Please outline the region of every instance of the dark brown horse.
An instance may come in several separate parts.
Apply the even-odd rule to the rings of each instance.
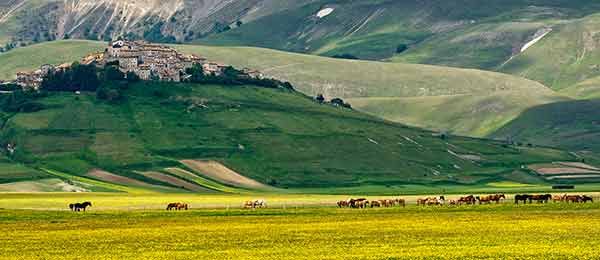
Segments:
[[[578,203],[582,201],[582,197],[579,195],[564,195],[564,201],[568,203],[570,202],[573,203]]]
[[[79,203],[69,204],[69,209],[70,207],[71,211],[76,211],[78,212],[82,210],[85,211],[87,207],[91,207],[92,205],[92,203],[90,202],[82,202],[84,203]]]
[[[338,200],[337,205],[339,208],[347,207],[349,206],[349,202],[345,200],[341,200],[343,201],[339,201]]]
[[[523,202],[525,205],[529,199],[530,203],[531,201],[530,199],[531,195],[523,194],[517,194],[519,195],[515,195],[514,200],[515,198],[515,204],[519,204],[519,202]]]
[[[356,199],[352,198],[348,200],[348,203],[351,208],[361,208],[365,206],[365,203],[363,202],[367,202],[368,203],[366,198],[360,198]]]
[[[172,203],[168,204],[167,208],[165,209],[169,211],[172,210],[179,210],[183,209],[183,204],[178,202],[176,203]]]
[[[470,195],[468,196],[459,198],[457,201],[457,204],[460,205],[464,203],[468,205],[475,204],[476,200],[475,196],[474,195]]]
[[[537,201],[539,203],[548,203],[548,202],[552,197],[552,195],[550,194],[545,194],[541,195],[530,195],[528,199],[531,204],[533,200]]]

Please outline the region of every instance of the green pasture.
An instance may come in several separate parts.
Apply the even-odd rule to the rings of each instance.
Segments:
[[[168,212],[152,205],[186,198],[174,196],[148,197],[143,199],[148,207],[127,207],[127,201],[140,199],[106,195],[85,213],[53,210],[56,204],[92,198],[84,196],[38,194],[34,195],[1,195],[0,207],[37,208],[43,210],[17,209],[0,209],[0,230],[2,234],[0,259],[35,259],[44,258],[77,259],[81,258],[132,259],[395,259],[471,259],[494,258],[543,259],[594,259],[599,257],[600,235],[600,204],[547,204],[515,205],[509,202],[498,205],[482,205],[455,207],[418,207],[411,204],[405,208],[339,209],[332,206],[325,207],[307,206],[245,210],[235,207],[216,209],[192,209],[188,211]],[[329,201],[338,198],[317,196],[303,197],[290,196],[279,199],[294,202],[306,202]],[[232,197],[197,197],[195,202],[210,201],[230,201]],[[276,199],[266,196],[267,201]]]

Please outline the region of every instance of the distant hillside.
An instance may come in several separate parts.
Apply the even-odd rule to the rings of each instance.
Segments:
[[[437,135],[431,132],[391,123],[347,109],[318,103],[300,94],[286,90],[270,89],[248,86],[227,86],[157,83],[137,83],[124,90],[125,99],[117,103],[97,100],[93,93],[52,93],[20,101],[18,96],[7,94],[1,95],[3,128],[0,132],[0,143],[16,145],[14,155],[2,150],[14,162],[24,163],[40,175],[31,180],[59,179],[70,185],[89,190],[119,190],[129,192],[144,190],[171,192],[179,191],[216,192],[245,189],[255,181],[280,188],[303,188],[310,187],[331,188],[361,185],[448,184],[478,185],[496,181],[539,182],[540,178],[517,170],[524,164],[574,160],[570,154],[550,149],[506,146],[501,142]],[[230,170],[214,164],[179,161],[182,159],[199,159],[221,162]],[[23,181],[20,177],[9,178],[2,170],[0,182]],[[39,188],[47,187],[36,182]]]
[[[488,69],[495,69],[515,54],[542,29],[573,20],[600,11],[600,2],[580,0],[556,0],[552,1],[540,0],[493,0],[489,1],[471,0],[452,1],[436,0],[417,1],[319,1],[294,9],[288,9],[261,18],[227,32],[211,35],[202,41],[215,44],[248,45],[319,54],[328,56],[347,53],[365,59],[383,59],[393,57],[393,61]],[[334,9],[326,16],[319,18],[319,10]]]
[[[598,38],[598,32],[600,28],[600,15],[593,15],[572,22],[555,26],[551,32],[537,43],[518,56],[516,56],[499,69],[501,71],[507,73],[516,75],[538,81],[554,89],[563,89],[600,76],[600,64],[597,63],[600,56],[600,38]]]
[[[558,147],[574,151],[587,151],[600,152],[600,100],[584,100],[580,101],[575,101],[561,102],[538,106],[533,108],[529,109],[516,119],[500,129],[491,136],[502,139],[509,138],[516,142],[529,143]]]
[[[133,39],[145,39],[156,42],[200,42],[220,45],[253,46],[329,56],[347,54],[363,59],[378,60],[390,58],[395,61],[495,70],[536,36],[539,31],[573,21],[600,11],[600,2],[585,0],[461,0],[457,1],[435,0],[410,0],[396,1],[386,0],[364,1],[302,0],[161,0],[137,0],[133,1],[93,0],[37,1],[11,0],[0,3],[0,45],[8,41],[17,45],[57,39],[72,38],[98,40],[107,40],[121,36]]]
[[[335,59],[256,48],[226,47],[212,47],[189,45],[175,45],[174,47],[188,53],[194,53],[238,67],[249,67],[263,71],[266,75],[291,82],[301,91],[308,95],[325,94],[327,98],[339,97],[350,99],[355,108],[391,120],[441,131],[447,131],[465,135],[485,136],[516,117],[527,108],[538,105],[565,99],[539,83],[508,75],[490,72],[423,65],[359,61]],[[0,78],[8,79],[14,77],[16,71],[31,69],[45,63],[58,63],[76,59],[83,56],[92,49],[103,50],[104,43],[85,41],[58,41],[20,48],[4,54],[0,54],[0,63],[8,65],[0,68]]]

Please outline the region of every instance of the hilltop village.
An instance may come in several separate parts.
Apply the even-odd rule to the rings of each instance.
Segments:
[[[185,55],[166,45],[155,44],[142,41],[127,41],[119,40],[110,43],[104,51],[90,54],[83,58],[79,63],[83,65],[94,65],[98,67],[103,67],[107,65],[117,65],[120,71],[125,74],[132,73],[136,75],[142,80],[154,80],[174,82],[181,82],[192,76],[185,73],[189,69],[197,65],[201,66],[204,74],[219,76],[229,65],[222,64],[209,61],[205,58],[194,55]],[[45,77],[51,73],[68,70],[72,65],[70,62],[65,64],[55,65],[46,64],[41,66],[37,70],[29,72],[18,72],[15,83],[23,89],[39,89]],[[248,69],[244,69],[240,71],[243,77],[258,79],[262,79],[263,75],[259,71]]]

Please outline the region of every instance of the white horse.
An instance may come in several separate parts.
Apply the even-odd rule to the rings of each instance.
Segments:
[[[254,201],[254,208],[259,207],[257,208],[262,208],[267,206],[266,201],[267,200],[262,199],[258,199]]]

